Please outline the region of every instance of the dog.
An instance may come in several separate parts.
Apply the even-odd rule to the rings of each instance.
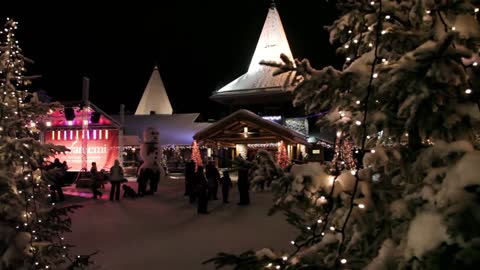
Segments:
[[[126,198],[133,198],[133,199],[137,198],[138,195],[137,194],[132,188],[125,184],[124,185],[123,183],[122,188],[124,191],[123,197]]]

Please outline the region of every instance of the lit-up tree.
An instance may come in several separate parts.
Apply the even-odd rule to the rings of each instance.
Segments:
[[[277,161],[281,168],[284,169],[288,167],[289,165],[289,161],[285,145],[283,141],[282,140],[279,144],[277,154]]]
[[[56,177],[57,171],[52,169],[48,173],[40,169],[45,158],[57,153],[66,151],[65,148],[52,145],[42,145],[38,140],[38,133],[44,127],[40,120],[58,105],[41,103],[35,94],[31,95],[24,89],[30,82],[31,77],[25,76],[25,64],[30,61],[24,57],[15,36],[15,31],[18,23],[8,18],[5,26],[1,28],[0,51],[0,204],[0,269],[80,269],[91,263],[88,256],[69,257],[70,245],[65,242],[62,233],[70,231],[71,220],[67,215],[80,206],[57,207],[54,203],[49,203],[49,179]]]
[[[198,144],[196,141],[197,140],[194,140],[192,148],[192,159],[195,163],[195,169],[196,171],[198,166],[203,166],[203,162],[200,151]]]
[[[477,213],[480,208],[480,155],[478,140],[478,126],[480,118],[478,54],[480,49],[480,28],[476,1],[461,0],[445,1],[422,0],[402,1],[377,0],[367,1],[336,0],[341,16],[329,27],[331,44],[341,45],[337,52],[346,56],[342,71],[328,66],[320,70],[312,68],[307,60],[294,61],[282,55],[283,64],[265,63],[279,68],[277,73],[296,72],[295,104],[304,106],[309,113],[330,110],[321,123],[322,127],[337,130],[346,136],[337,136],[337,141],[350,136],[363,156],[356,170],[342,172],[338,165],[342,157],[337,158],[333,165],[332,176],[323,172],[309,180],[302,179],[293,181],[285,176],[276,182],[285,186],[276,193],[275,208],[287,213],[287,221],[299,229],[299,236],[291,241],[293,251],[287,254],[266,249],[258,252],[248,251],[238,256],[224,253],[213,259],[217,266],[234,265],[239,269],[471,269],[480,264],[480,217]]]

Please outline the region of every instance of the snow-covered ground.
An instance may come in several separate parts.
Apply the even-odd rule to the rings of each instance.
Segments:
[[[192,270],[215,269],[213,265],[202,265],[201,262],[214,256],[220,251],[237,253],[252,249],[271,247],[290,249],[289,243],[295,235],[295,230],[287,224],[281,214],[268,217],[266,213],[271,205],[271,192],[251,192],[252,205],[246,207],[237,206],[238,194],[236,188],[231,191],[231,204],[223,205],[220,200],[209,203],[209,215],[197,215],[195,206],[189,204],[187,198],[183,196],[184,188],[183,179],[168,179],[159,185],[159,191],[156,195],[134,200],[127,199],[116,202],[107,201],[106,190],[103,199],[95,201],[87,197],[89,193],[71,189],[67,193],[76,195],[68,197],[68,203],[77,203],[86,206],[73,215],[73,233],[66,235],[68,242],[77,246],[76,250],[80,253],[87,253],[97,250],[101,251],[93,260],[104,269],[115,270],[138,269],[147,270],[151,269]],[[128,184],[136,189],[136,182]]]

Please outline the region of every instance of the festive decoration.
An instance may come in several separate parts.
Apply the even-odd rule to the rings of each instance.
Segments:
[[[57,153],[68,151],[63,147],[50,144],[42,145],[38,140],[38,132],[42,130],[43,126],[39,124],[44,116],[60,105],[41,103],[36,94],[29,94],[24,88],[30,84],[31,77],[24,75],[26,69],[25,64],[30,61],[24,57],[15,37],[15,31],[19,23],[7,18],[7,22],[0,32],[0,138],[0,269],[85,269],[91,262],[90,255],[73,257],[69,255],[71,245],[67,244],[62,234],[70,231],[71,221],[68,214],[80,207],[75,205],[63,207],[59,207],[51,200],[49,188],[58,181],[62,174],[62,169],[56,168],[46,168],[42,163],[44,159]]]
[[[279,72],[295,72],[299,83],[295,90],[295,104],[304,106],[309,114],[329,109],[328,114],[319,121],[322,127],[342,131],[336,138],[337,156],[333,163],[333,170],[315,163],[292,166],[290,177],[280,177],[275,182],[275,206],[272,210],[284,212],[289,223],[299,230],[298,238],[284,240],[294,246],[294,252],[288,253],[264,249],[257,252],[245,252],[238,256],[224,253],[211,260],[219,267],[230,264],[243,269],[440,269],[474,269],[480,262],[480,250],[478,246],[480,219],[476,213],[480,207],[480,172],[477,167],[480,162],[480,153],[476,139],[480,117],[478,62],[480,27],[476,19],[478,9],[469,1],[343,1],[336,1],[342,15],[329,27],[331,44],[341,44],[337,52],[345,55],[346,61],[341,71],[329,66],[320,70],[312,68],[307,60],[292,60],[282,54],[283,63],[264,62],[279,68]],[[363,157],[361,166],[356,167],[345,152],[352,147],[342,143],[350,137]],[[346,171],[339,165],[351,167]]]
[[[353,156],[353,149],[352,144],[348,137],[346,138],[342,138],[342,133],[338,131],[337,136],[337,143],[335,146],[335,153],[333,159],[331,163],[339,167],[338,170],[356,170],[356,164],[355,160]]]
[[[196,166],[195,169],[196,171],[198,166],[203,166],[203,163],[200,151],[197,143],[196,140],[194,140],[192,148],[192,160],[194,161]]]
[[[277,161],[280,166],[280,167],[284,169],[289,166],[289,161],[285,145],[283,141],[280,141],[278,145],[277,157]]]
[[[149,169],[161,178],[157,181],[162,181],[165,177],[166,173],[165,173],[162,155],[162,151],[160,151],[159,140],[159,133],[154,127],[149,127],[144,130],[143,135],[143,142],[140,148],[140,156],[143,162],[140,168],[141,172],[142,171]]]

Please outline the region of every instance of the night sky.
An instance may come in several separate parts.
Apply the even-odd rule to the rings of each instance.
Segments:
[[[91,81],[90,100],[108,113],[118,113],[120,103],[125,103],[127,111],[134,112],[150,76],[155,63],[157,63],[175,113],[201,112],[208,117],[214,117],[223,107],[208,99],[212,92],[246,72],[270,5],[269,0],[216,1],[156,1],[155,5],[133,1],[128,3],[102,6],[85,2],[73,3],[68,6],[41,6],[22,9],[3,9],[1,15],[3,19],[8,15],[20,22],[17,35],[25,55],[34,60],[35,64],[30,67],[30,72],[44,76],[33,84],[33,90],[41,88],[56,100],[81,100],[82,76],[89,76]],[[309,58],[314,66],[338,65],[339,60],[328,40],[328,33],[322,27],[332,23],[337,13],[332,3],[324,0],[277,0],[277,5],[294,57]]]

